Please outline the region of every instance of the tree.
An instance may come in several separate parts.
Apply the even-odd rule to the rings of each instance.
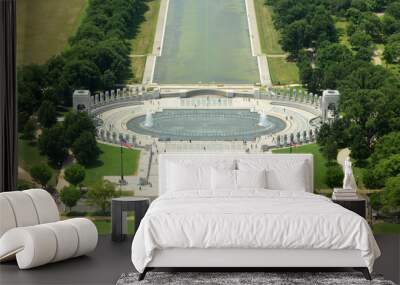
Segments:
[[[400,20],[400,3],[399,1],[395,1],[387,6],[386,11],[387,14],[393,16],[395,19]]]
[[[387,36],[389,36],[396,33],[400,33],[400,21],[395,19],[393,16],[386,14],[385,14],[382,19],[382,27],[383,33]]]
[[[37,109],[42,99],[43,91],[46,85],[46,70],[45,66],[41,65],[32,64],[18,68],[17,82],[18,90],[18,112],[25,112],[31,116]]]
[[[380,209],[381,210],[383,205],[382,198],[382,193],[380,192],[374,192],[369,195],[369,201],[372,208],[373,209],[377,211],[379,216]]]
[[[85,176],[85,171],[84,167],[78,164],[75,164],[65,169],[64,176],[67,181],[71,184],[75,186],[79,185],[84,180]]]
[[[98,148],[96,140],[93,134],[89,132],[86,131],[82,133],[78,139],[76,139],[72,146],[72,151],[75,157],[79,163],[86,166],[91,165],[95,162],[96,162],[100,154],[100,149]]]
[[[23,129],[23,139],[25,139],[29,141],[31,141],[35,139],[36,129],[36,124],[35,120],[31,117],[26,123]]]
[[[61,167],[61,165],[68,155],[68,150],[66,144],[64,130],[61,125],[57,124],[49,129],[45,129],[42,134],[39,138],[39,144],[38,142],[39,149],[43,154],[47,155],[51,163],[55,166]]]
[[[75,89],[83,89],[96,90],[97,86],[99,86],[101,73],[99,69],[94,63],[90,61],[85,59],[79,60],[72,60],[66,63],[64,69],[63,74],[63,78],[65,78],[68,83]]]
[[[307,33],[307,29],[308,29],[306,20],[299,20],[290,24],[282,30],[282,34],[281,43],[283,49],[289,52],[294,56],[297,57],[299,51],[303,48],[309,46],[309,41]]]
[[[373,48],[371,47],[360,47],[357,52],[355,56],[356,61],[357,60],[369,62],[371,61],[371,58],[373,54]]]
[[[331,188],[338,187],[342,185],[344,176],[342,167],[339,164],[335,163],[336,164],[330,165],[327,168],[325,180],[326,180],[326,184]]]
[[[333,138],[331,138],[331,139],[327,141],[323,147],[323,153],[325,157],[329,160],[335,160],[337,159],[338,149],[337,143],[335,142]]]
[[[380,188],[384,186],[388,178],[400,175],[400,154],[396,154],[384,159],[380,160],[373,168],[372,175],[374,179],[374,184],[375,188]]]
[[[71,211],[72,207],[76,206],[77,203],[81,196],[80,191],[74,186],[68,186],[63,188],[60,194],[60,198],[63,203],[68,207],[69,207],[69,211]]]
[[[356,31],[350,38],[349,40],[352,46],[353,50],[358,51],[360,48],[365,47],[370,47],[372,44],[372,40],[371,36],[361,31]]]
[[[46,100],[42,102],[38,111],[38,118],[39,122],[44,128],[48,128],[54,125],[57,121],[57,113],[55,105],[50,101]]]
[[[80,135],[84,132],[89,132],[95,136],[95,127],[91,119],[86,112],[70,112],[66,114],[63,124],[63,127],[65,131],[65,135],[67,146],[71,146]]]
[[[399,61],[400,59],[400,42],[396,42],[398,43],[390,43],[386,45],[383,54],[385,61],[392,64]]]
[[[375,145],[374,149],[374,153],[371,156],[371,160],[372,164],[376,165],[379,161],[383,159],[387,159],[389,157],[394,154],[400,154],[400,132],[392,132],[388,134],[379,138]]]
[[[38,164],[40,165],[33,166],[30,170],[30,174],[32,178],[44,188],[46,188],[48,183],[52,176],[52,171],[50,167],[46,164]]]
[[[395,176],[397,177],[393,177],[389,178],[385,184],[384,194],[384,205],[389,211],[393,212],[397,212],[397,215],[400,215],[400,176]]]
[[[372,38],[375,43],[379,43],[382,42],[383,31],[382,24],[382,23],[379,17],[373,13],[365,13],[363,16],[362,20],[360,25],[363,31],[368,34]]]
[[[89,188],[89,190],[87,193],[87,203],[90,205],[94,205],[100,208],[103,213],[105,213],[109,211],[111,198],[116,196],[116,192],[114,184],[106,180],[103,180],[94,186]]]

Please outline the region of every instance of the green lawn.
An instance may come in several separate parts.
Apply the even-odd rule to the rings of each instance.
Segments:
[[[372,226],[373,232],[376,234],[400,234],[400,224],[396,224],[383,222],[381,223],[377,223]]]
[[[326,160],[323,156],[319,149],[319,145],[315,144],[309,144],[305,145],[296,147],[292,147],[292,153],[309,153],[313,154],[314,158],[314,188],[317,190],[330,188],[325,184],[326,166]],[[290,153],[290,148],[284,148],[278,149],[273,150],[273,153]]]
[[[274,85],[280,85],[295,84],[299,83],[299,71],[297,65],[293,62],[289,62],[284,58],[278,58],[268,57],[268,63],[270,71],[272,81]]]
[[[111,227],[112,229],[111,221],[106,219],[102,220],[98,219],[100,220],[93,220],[94,223],[98,231],[99,235],[107,235],[111,234]],[[128,224],[128,234],[134,234],[134,217],[132,216],[127,218]]]
[[[98,145],[102,153],[99,158],[99,163],[95,166],[86,168],[86,176],[84,181],[84,185],[89,186],[93,185],[100,181],[104,176],[113,176],[120,175],[120,148],[118,147],[99,143]],[[137,172],[140,154],[140,150],[123,149],[124,155],[123,154],[124,162],[124,175],[133,175]]]
[[[40,154],[35,142],[32,144],[25,140],[19,138],[18,143],[18,160],[19,166],[25,170],[29,173],[31,167],[43,163],[47,164],[47,157]],[[53,175],[48,185],[55,186],[58,178],[59,170],[52,168]]]
[[[145,20],[141,24],[138,29],[138,33],[137,33],[132,41],[132,55],[146,55],[151,53],[153,48],[154,37],[155,35],[160,6],[160,0],[147,0],[146,3],[148,7],[147,11],[144,15]],[[131,60],[134,75],[133,82],[142,82],[142,79],[145,65],[146,57],[132,57]]]
[[[347,35],[347,30],[348,22],[343,20],[338,20],[335,22],[335,26],[338,32],[339,36],[339,42],[347,47],[351,49],[351,45],[349,41],[349,39]]]
[[[263,52],[266,54],[285,54],[281,47],[279,43],[280,38],[280,34],[275,28],[272,19],[272,7],[265,5],[265,0],[255,0],[254,2],[256,13],[258,29],[259,30],[261,47]]]
[[[85,13],[88,2],[88,0],[18,0],[17,7],[17,64],[44,63],[52,56],[60,53],[67,47],[69,37],[75,33]]]

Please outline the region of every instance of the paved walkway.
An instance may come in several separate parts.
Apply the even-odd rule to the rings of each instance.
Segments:
[[[272,82],[269,69],[268,60],[266,56],[262,52],[260,41],[256,15],[254,3],[254,0],[245,0],[249,31],[251,45],[252,55],[257,57],[258,64],[260,76],[260,81],[262,85],[272,86]]]
[[[162,52],[164,38],[169,4],[169,0],[161,0],[160,7],[155,36],[154,38],[153,49],[152,54],[147,56],[146,64],[145,66],[142,83],[145,85],[151,83],[152,83],[153,79],[155,66],[156,62],[156,57],[161,56]]]
[[[35,183],[33,179],[28,172],[29,171],[27,171],[21,167],[18,167],[18,178],[23,180],[28,181],[32,183]]]

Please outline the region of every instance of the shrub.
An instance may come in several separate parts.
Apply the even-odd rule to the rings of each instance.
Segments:
[[[76,186],[82,182],[85,178],[85,171],[84,167],[78,164],[74,164],[66,169],[64,175],[66,180],[71,184],[75,186]]]
[[[338,187],[342,186],[344,176],[342,168],[339,164],[334,164],[336,165],[332,165],[327,168],[326,177],[326,184],[331,188]]]
[[[96,185],[92,187],[91,187],[87,193],[87,202],[89,205],[93,205],[99,207],[101,210],[103,214],[104,214],[110,211],[110,208],[111,198],[116,196],[117,195],[114,184],[106,180],[103,180]]]
[[[71,211],[72,207],[76,206],[77,203],[80,198],[80,191],[74,186],[68,186],[63,188],[60,194],[61,201],[68,207],[69,207],[69,211]]]
[[[52,176],[52,171],[50,167],[48,165],[44,164],[38,164],[40,165],[33,166],[30,171],[30,174],[34,180],[38,183],[44,188],[46,188],[47,185]]]

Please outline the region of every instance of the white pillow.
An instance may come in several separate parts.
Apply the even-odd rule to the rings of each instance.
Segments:
[[[308,162],[305,160],[299,160],[291,158],[281,159],[277,159],[275,160],[270,158],[268,159],[242,159],[238,160],[238,170],[258,171],[261,169],[267,169],[267,188],[270,189],[294,191],[301,191],[305,192],[309,184],[310,170]]]
[[[235,170],[227,169],[221,169],[211,168],[211,189],[215,191],[216,190],[235,190],[236,188],[236,172]]]
[[[166,191],[200,190],[211,190],[211,168],[222,169],[235,169],[236,162],[231,159],[219,159],[215,160],[205,159],[195,159],[191,160],[185,159],[179,159],[167,162],[166,167],[166,171],[167,175],[166,180]]]
[[[210,189],[210,167],[204,167],[200,166],[194,167],[195,166],[189,167],[180,164],[170,163],[168,173],[169,173],[168,182],[168,189],[171,191],[199,190],[200,189]]]
[[[237,187],[238,189],[249,188],[267,188],[267,172],[264,168],[263,170],[238,170],[236,171],[237,179]]]

